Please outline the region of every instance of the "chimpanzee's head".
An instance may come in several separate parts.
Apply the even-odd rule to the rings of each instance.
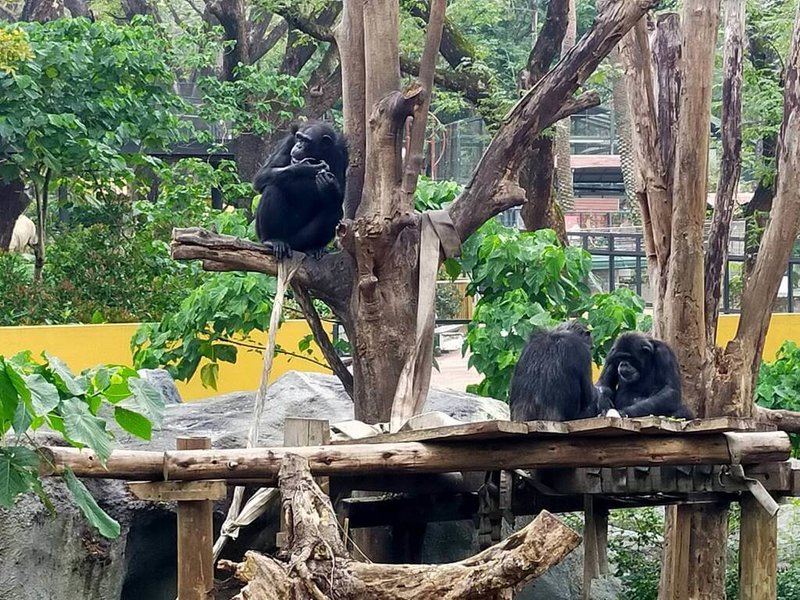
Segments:
[[[555,327],[555,331],[557,331],[580,336],[581,340],[585,342],[587,346],[591,349],[592,345],[592,340],[591,333],[587,327],[582,323],[576,320],[572,320],[561,323]]]
[[[649,372],[655,348],[653,342],[644,335],[634,332],[626,332],[617,338],[612,349],[613,356],[617,361],[617,371],[621,381],[630,384],[638,382],[644,372]]]
[[[318,122],[301,124],[295,132],[295,143],[291,151],[291,157],[293,164],[306,159],[312,159],[316,161],[326,160],[332,154],[337,137],[337,133],[329,124]]]

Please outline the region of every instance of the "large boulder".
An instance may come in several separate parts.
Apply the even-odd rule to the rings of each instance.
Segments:
[[[59,599],[102,600],[175,600],[176,528],[173,506],[137,501],[128,492],[124,482],[112,480],[91,480],[86,483],[103,508],[121,523],[122,533],[118,540],[108,541],[89,528],[79,511],[73,506],[60,480],[45,481],[45,487],[55,506],[57,516],[52,519],[39,500],[32,496],[21,498],[13,511],[0,509],[0,599],[29,600]],[[167,405],[163,425],[153,432],[153,440],[146,442],[118,432],[118,447],[130,449],[166,450],[175,448],[176,438],[186,436],[209,436],[215,448],[244,447],[252,418],[254,392],[241,392],[218,396],[202,401]],[[335,376],[289,371],[270,387],[260,431],[259,446],[282,445],[284,420],[288,417],[328,419],[332,423],[353,419],[353,405]],[[507,406],[502,402],[448,390],[432,389],[425,410],[443,412],[461,421],[508,419]],[[238,543],[229,545],[231,553],[274,542],[274,531],[268,529],[258,537],[258,526],[267,524],[271,515],[266,516],[243,534]],[[459,536],[465,553],[470,554],[472,534],[470,526],[464,526]],[[437,527],[432,527],[428,535],[432,548],[446,538],[436,534]],[[215,515],[216,525],[220,525],[226,506],[220,505]],[[43,435],[39,442],[47,443],[52,440]]]

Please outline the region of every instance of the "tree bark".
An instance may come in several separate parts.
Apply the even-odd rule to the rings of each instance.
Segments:
[[[657,111],[654,90],[654,79],[645,20],[641,19],[622,40],[619,47],[624,74],[633,129],[632,134],[633,155],[636,166],[636,195],[639,200],[648,266],[649,279],[653,288],[653,309],[655,314],[661,315],[666,291],[667,269],[671,247],[672,196],[668,177],[663,160],[663,146],[670,141],[660,136],[658,116],[663,109]],[[654,332],[657,337],[663,336],[661,319],[654,319]],[[666,47],[672,47],[679,42],[679,38],[670,37],[673,42]]]
[[[742,59],[745,28],[745,0],[726,0],[726,39],[725,43],[721,122],[723,151],[717,188],[714,212],[705,259],[705,322],[706,336],[711,344],[715,341],[721,291],[722,272],[727,265],[729,235],[741,169],[742,87],[743,65]]]
[[[580,543],[580,537],[545,510],[531,523],[502,542],[464,561],[440,565],[394,565],[358,562],[350,558],[339,535],[336,517],[329,500],[312,479],[306,459],[290,454],[281,469],[280,486],[289,542],[289,560],[283,561],[249,551],[245,556],[245,562],[237,564],[222,560],[221,566],[247,584],[236,599],[257,598],[261,600],[305,600],[326,598],[330,600],[428,600],[481,600],[511,600],[513,587],[534,579],[559,562]]]
[[[612,101],[614,113],[614,121],[616,133],[615,138],[620,158],[620,163],[625,190],[625,209],[634,213],[641,219],[641,215],[636,194],[636,164],[634,156],[632,133],[631,113],[628,102],[625,80],[621,72],[616,71],[622,67],[618,48],[610,53],[610,60],[615,70],[611,77],[612,91]]]
[[[699,416],[707,416],[704,365],[707,346],[704,315],[704,278],[703,227],[707,197],[709,129],[713,72],[719,12],[719,0],[686,0],[683,19],[684,35],[681,66],[682,80],[685,84],[681,90],[674,174],[674,196],[681,200],[673,204],[671,248],[668,279],[663,318],[665,323],[664,338],[675,349],[683,378],[684,400]]]
[[[526,200],[521,209],[521,217],[527,231],[550,228],[557,232],[563,244],[567,243],[563,214],[557,208],[555,191],[553,186],[555,166],[554,143],[552,136],[540,134],[531,144],[530,155],[520,171],[520,186],[525,192]],[[566,0],[553,1],[549,3],[543,27],[533,46],[526,65],[519,77],[520,91],[524,92],[542,79],[559,53],[568,25],[570,3]]]
[[[558,205],[562,211],[570,211],[574,205],[573,174],[571,164],[571,119],[568,117],[556,123],[555,132],[556,186],[556,197]],[[577,31],[576,5],[574,0],[568,0],[568,16],[566,30],[562,40],[561,57],[565,56],[576,43]]]

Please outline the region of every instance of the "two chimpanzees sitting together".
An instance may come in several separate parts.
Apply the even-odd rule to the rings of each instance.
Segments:
[[[693,419],[691,411],[681,402],[681,379],[675,354],[666,343],[637,332],[627,332],[618,337],[606,358],[597,386],[592,385],[591,370],[591,336],[588,330],[578,322],[562,323],[553,329],[538,329],[532,333],[515,368],[511,383],[509,398],[512,421],[543,420],[565,421],[596,416],[615,409],[620,416],[637,417],[652,415]]]
[[[253,187],[261,196],[256,215],[256,231],[260,240],[272,249],[273,255],[279,259],[290,256],[293,249],[319,258],[327,245],[335,236],[336,227],[343,216],[343,202],[348,162],[348,153],[345,138],[327,123],[309,122],[299,126],[293,126],[291,133],[281,141],[254,178]]]

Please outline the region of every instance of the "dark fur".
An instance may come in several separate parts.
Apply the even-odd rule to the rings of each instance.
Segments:
[[[597,385],[603,412],[612,405],[624,416],[635,417],[652,415],[692,419],[692,412],[682,403],[681,388],[681,378],[676,356],[670,347],[664,342],[636,332],[626,332],[618,337],[607,357]]]
[[[345,138],[327,123],[311,122],[292,127],[292,132],[281,141],[254,178],[253,187],[261,196],[256,215],[256,232],[262,242],[272,247],[274,255],[279,258],[291,255],[291,249],[319,256],[325,247],[335,236],[335,230],[343,215],[343,203],[348,155]]]
[[[512,421],[546,420],[563,421],[596,416],[598,414],[595,389],[592,384],[591,367],[591,336],[588,330],[577,322],[563,323],[552,329],[539,329],[533,331],[515,368],[510,388],[509,401]]]

